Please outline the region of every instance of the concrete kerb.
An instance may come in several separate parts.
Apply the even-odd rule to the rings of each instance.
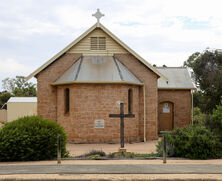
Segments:
[[[190,174],[191,175],[183,174],[176,174],[172,175],[166,174],[162,175],[152,174],[148,175],[144,174],[138,175],[131,174],[127,175],[114,174],[110,175],[105,174],[95,175],[88,174],[82,175],[81,174],[77,175],[64,175],[52,174],[50,175],[43,174],[39,175],[12,175],[0,176],[0,181],[30,181],[35,180],[40,181],[56,181],[54,180],[61,181],[92,181],[90,180],[97,181],[109,181],[113,180],[142,181],[168,181],[166,180],[181,181],[185,180],[188,181],[221,181],[222,175],[212,175],[208,174],[204,175]]]
[[[62,160],[62,165],[79,164],[87,165],[90,164],[99,164],[97,165],[104,164],[163,164],[162,161],[162,159],[152,159],[146,160],[148,159],[138,160],[127,159],[121,160],[83,160],[77,159],[79,160]],[[172,159],[168,159],[167,165],[170,164],[205,164],[222,165],[222,159],[217,159],[203,160],[199,160],[181,159],[176,159],[170,158]],[[57,160],[51,160],[49,161],[36,161],[18,162],[0,162],[0,166],[9,165],[48,165],[57,164]]]

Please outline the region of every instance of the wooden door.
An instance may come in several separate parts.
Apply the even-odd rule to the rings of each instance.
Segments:
[[[171,131],[173,128],[173,104],[170,102],[164,102],[159,104],[159,131]]]

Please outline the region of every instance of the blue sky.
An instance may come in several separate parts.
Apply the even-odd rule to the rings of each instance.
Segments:
[[[208,47],[212,49],[221,49],[222,41],[222,15],[221,10],[222,1],[218,0],[205,1],[201,0],[140,0],[138,1],[132,0],[51,0],[0,0],[0,84],[3,79],[7,77],[14,77],[17,75],[22,75],[27,76],[62,49],[95,23],[96,19],[92,15],[98,7],[105,16],[100,20],[107,28],[138,53],[150,63],[160,66],[164,64],[168,66],[182,66],[184,61],[193,53],[197,51],[202,51]],[[31,80],[35,82],[35,78]]]

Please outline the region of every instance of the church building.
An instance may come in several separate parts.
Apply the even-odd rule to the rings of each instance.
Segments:
[[[68,140],[75,143],[114,143],[119,142],[120,132],[120,122],[119,118],[110,118],[109,114],[120,114],[120,103],[124,103],[124,113],[134,114],[135,118],[125,118],[124,122],[125,138],[125,142],[133,142],[144,141],[158,138],[158,132],[166,130],[171,130],[175,128],[187,126],[191,124],[192,110],[192,97],[191,90],[195,89],[187,69],[180,67],[154,67],[136,53],[99,22],[102,15],[98,9],[94,15],[97,19],[97,23],[91,27],[79,37],[44,64],[28,76],[27,80],[34,76],[37,80],[37,109],[38,115],[58,122],[65,130],[68,136]]]

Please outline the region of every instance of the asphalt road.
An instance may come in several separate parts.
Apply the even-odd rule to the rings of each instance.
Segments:
[[[170,164],[138,164],[132,165],[134,164],[112,165],[78,165],[73,165],[0,165],[0,175],[19,174],[222,174],[222,165],[199,164],[174,164],[176,165]]]

